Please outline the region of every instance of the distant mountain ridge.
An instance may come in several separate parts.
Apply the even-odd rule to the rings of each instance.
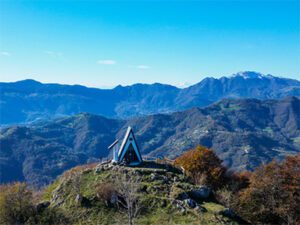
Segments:
[[[132,126],[143,155],[175,157],[199,144],[213,149],[223,161],[225,165],[234,170],[250,170],[263,163],[269,162],[274,158],[282,159],[286,154],[295,154],[300,152],[300,99],[296,97],[289,97],[279,100],[235,99],[224,99],[205,108],[194,108],[184,111],[167,114],[157,114],[124,120],[112,119],[86,113],[28,126],[13,126],[0,129],[0,178],[1,182],[8,182],[18,180],[24,180],[37,186],[47,184],[64,171],[76,165],[96,160],[109,154],[107,147],[117,138],[122,138],[128,126]]]
[[[9,124],[24,123],[47,119],[51,119],[86,112],[112,118],[130,118],[136,116],[173,112],[187,109],[193,107],[203,107],[211,104],[224,98],[246,98],[269,99],[277,99],[288,96],[300,96],[300,81],[291,79],[281,78],[270,75],[265,75],[254,72],[247,71],[235,74],[229,77],[221,77],[220,79],[210,78],[206,78],[196,84],[186,88],[181,89],[170,85],[161,84],[157,83],[153,84],[136,84],[129,86],[118,86],[112,89],[106,89],[88,88],[83,86],[77,85],[43,84],[33,80],[27,80],[10,83],[0,83],[0,106],[1,110],[0,121],[2,125]]]

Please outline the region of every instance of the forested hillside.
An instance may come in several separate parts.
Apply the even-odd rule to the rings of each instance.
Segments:
[[[25,181],[38,186],[47,184],[64,171],[74,166],[98,160],[109,155],[107,148],[116,138],[123,138],[128,126],[132,126],[143,155],[160,156],[174,158],[183,152],[200,144],[213,149],[220,158],[224,161],[224,165],[233,170],[251,170],[263,163],[269,162],[274,158],[282,159],[285,155],[300,153],[300,99],[293,97],[280,100],[267,100],[263,101],[251,99],[237,100],[223,100],[211,106],[204,108],[194,108],[186,111],[169,114],[159,114],[127,120],[117,120],[89,114],[81,114],[74,116],[41,123],[30,126],[14,126],[1,129],[0,141],[1,151],[0,163],[1,167],[1,182],[18,181]]]

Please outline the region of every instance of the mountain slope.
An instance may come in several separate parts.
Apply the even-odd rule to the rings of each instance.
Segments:
[[[169,114],[159,114],[124,120],[108,119],[101,116],[91,115],[86,113],[25,127],[17,126],[2,128],[0,134],[0,160],[1,182],[7,182],[15,180],[25,180],[32,184],[39,186],[48,183],[64,171],[76,165],[94,161],[109,154],[107,147],[114,141],[115,137],[122,138],[128,125],[132,126],[143,155],[175,157],[179,155],[184,151],[199,144],[214,149],[218,156],[224,160],[224,164],[234,170],[252,169],[264,162],[268,162],[275,157],[280,158],[287,154],[300,153],[300,100],[294,96],[279,100],[262,100],[248,99],[232,100],[226,99],[205,108],[194,108],[186,111]]]
[[[69,115],[74,115],[83,112],[101,115],[112,118],[128,118],[139,115],[145,115],[183,110],[193,107],[205,106],[224,98],[244,98],[275,99],[290,96],[300,96],[300,81],[276,77],[253,72],[242,72],[229,77],[223,77],[219,79],[207,78],[196,84],[187,88],[180,89],[173,86],[155,83],[150,85],[146,84],[137,84],[130,86],[118,86],[114,89],[104,90],[76,85],[45,84],[32,80],[27,80],[11,83],[0,83],[0,105],[1,111],[0,124],[11,124],[29,122]]]
[[[241,100],[223,100],[213,105],[203,109],[195,108],[182,112],[174,113],[170,115],[157,115],[135,119],[128,122],[127,124],[131,125],[140,137],[142,148],[144,152],[154,156],[165,155],[172,158],[182,153],[182,151],[192,148],[199,144],[214,149],[220,158],[224,160],[225,165],[237,170],[252,169],[261,163],[270,161],[275,157],[281,158],[287,153],[300,152],[300,103],[299,98],[290,97],[279,101],[271,100],[262,101],[253,99]]]

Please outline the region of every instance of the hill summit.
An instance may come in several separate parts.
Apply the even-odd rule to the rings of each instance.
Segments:
[[[64,211],[67,218],[74,224],[116,224],[127,224],[127,210],[117,202],[127,201],[128,195],[138,195],[134,200],[139,205],[134,205],[134,210],[139,210],[134,219],[136,224],[239,224],[238,220],[234,215],[229,215],[226,208],[213,200],[211,191],[208,187],[202,186],[197,186],[191,183],[188,178],[175,168],[165,163],[157,163],[148,161],[136,167],[129,167],[114,165],[109,163],[89,165],[74,168],[66,172],[50,186],[49,185],[44,194],[44,204],[48,207],[53,207]]]

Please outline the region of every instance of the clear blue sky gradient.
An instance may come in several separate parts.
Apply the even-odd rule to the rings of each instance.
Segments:
[[[219,77],[241,71],[252,70],[268,74],[300,79],[300,1],[183,1],[134,1],[130,2],[120,1],[75,1],[1,1],[0,7],[0,81],[13,81],[30,78],[45,82],[54,82],[72,84],[80,84],[97,87],[112,87],[118,84],[126,85],[139,82],[144,83],[162,82],[179,86],[195,83],[208,76]]]

